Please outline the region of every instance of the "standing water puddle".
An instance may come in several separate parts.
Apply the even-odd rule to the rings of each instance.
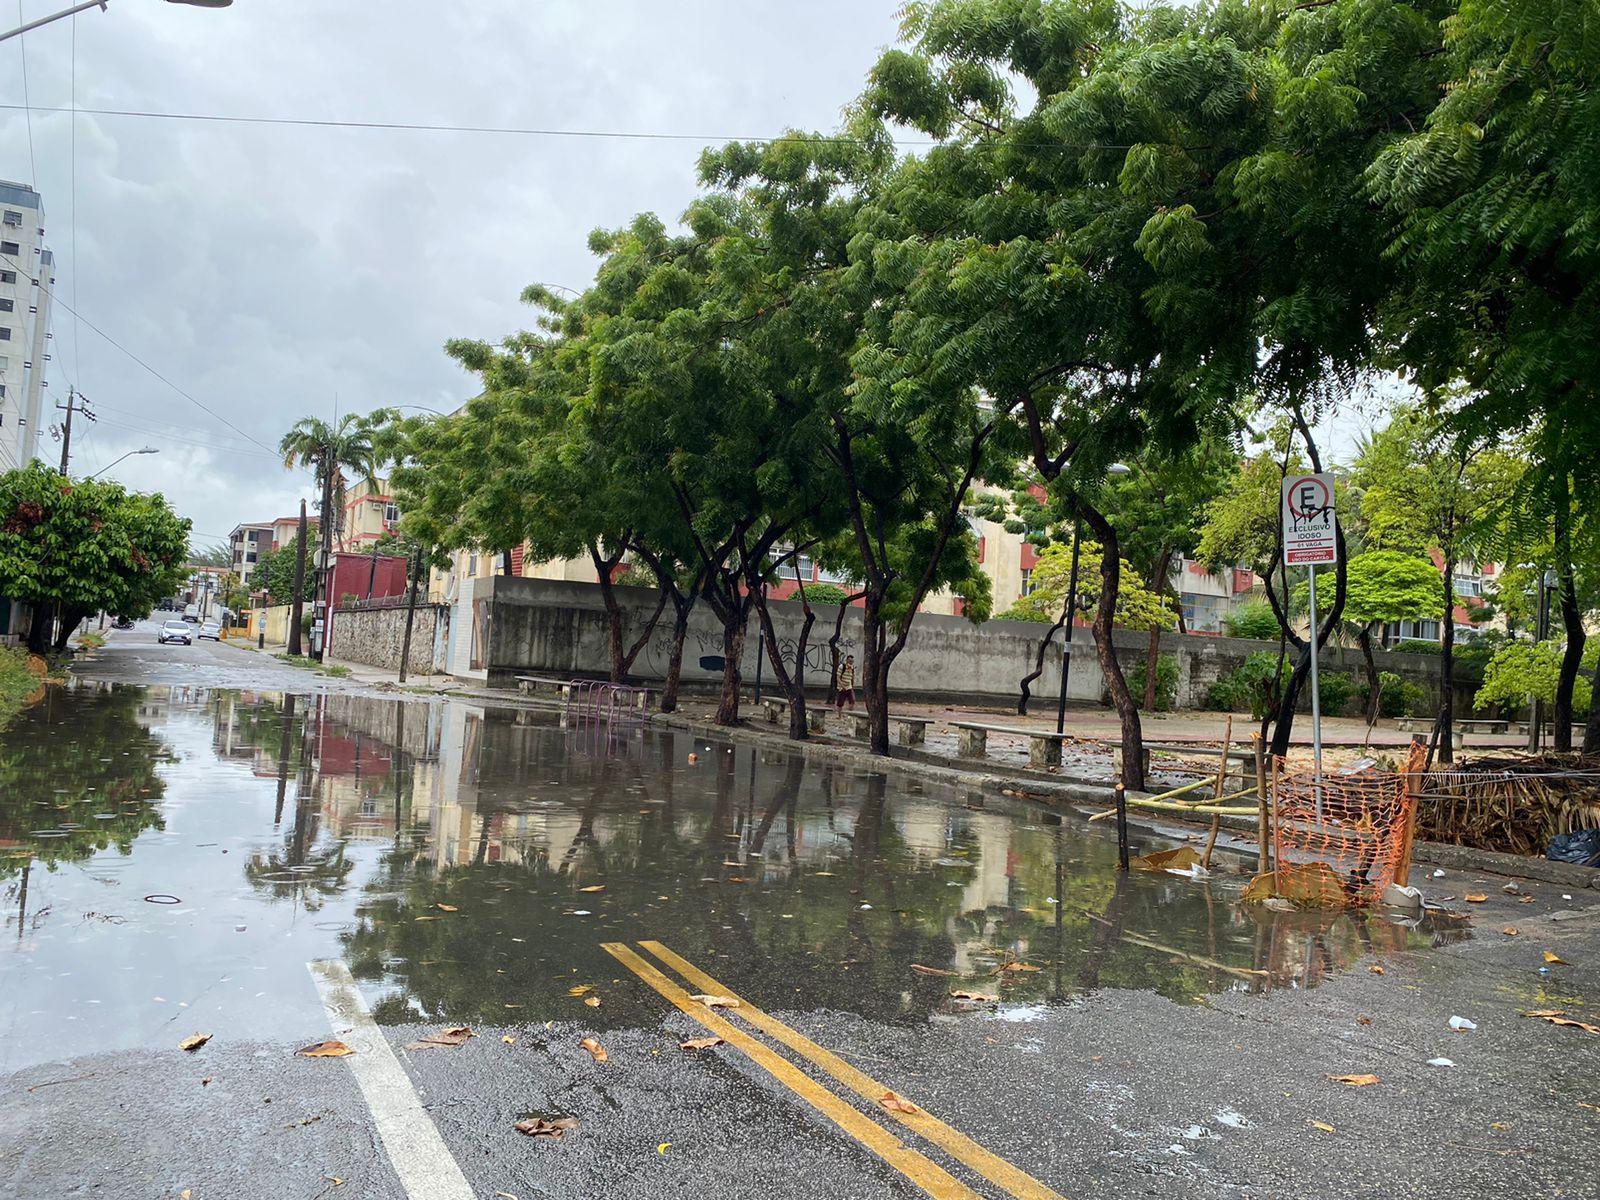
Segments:
[[[305,964],[318,958],[344,958],[380,1020],[534,1026],[580,1013],[597,1030],[657,1022],[660,1001],[620,974],[600,943],[657,939],[771,1009],[834,1009],[880,1020],[923,1022],[960,1010],[952,990],[998,997],[997,1017],[1019,1022],[1048,1018],[1049,1005],[1095,987],[1148,989],[1182,1005],[1218,991],[1310,987],[1369,953],[1417,950],[1453,933],[1400,926],[1366,913],[1275,913],[1237,903],[1245,879],[1224,855],[1211,881],[1116,871],[1112,832],[1014,802],[666,731],[562,730],[550,714],[461,703],[100,685],[55,689],[6,728],[0,760],[0,1073],[81,1053],[175,1043],[197,1030],[260,1042],[326,1037],[326,1022]],[[1137,851],[1171,844],[1136,830]]]

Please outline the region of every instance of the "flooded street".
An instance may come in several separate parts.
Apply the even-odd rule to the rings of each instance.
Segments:
[[[1145,988],[1185,1005],[1218,990],[1311,986],[1368,953],[1426,947],[1434,936],[1362,914],[1282,914],[1236,904],[1244,879],[1229,873],[1208,884],[1138,871],[1118,880],[1113,831],[1016,805],[672,733],[561,729],[553,716],[468,706],[326,695],[304,698],[205,690],[78,687],[29,712],[11,733],[21,750],[0,803],[9,938],[3,954],[8,1012],[0,1070],[68,1054],[169,1044],[194,1025],[286,1038],[315,1025],[320,1009],[304,964],[343,957],[381,1022],[517,1023],[572,1015],[571,987],[607,981],[588,1022],[601,1031],[654,1019],[653,997],[608,986],[616,967],[600,944],[657,937],[744,992],[784,980],[786,1007],[835,1009],[877,1019],[921,1022],[962,1009],[949,981],[998,996],[1001,1016],[1026,1020],[1033,1008],[1094,987]]]
[[[414,1085],[480,1194],[584,1194],[618,1165],[662,1171],[683,1185],[718,1154],[728,1181],[709,1194],[809,1194],[824,1175],[840,1195],[924,1192],[848,1139],[729,1046],[692,1058],[675,1043],[708,1030],[674,1009],[654,972],[674,964],[690,992],[721,990],[762,1006],[894,1088],[906,1088],[1063,1195],[1083,1191],[1073,1138],[1037,1137],[1065,1120],[1083,1123],[1095,1174],[1125,1170],[1226,1193],[1254,1168],[1205,1157],[1257,1124],[1264,1154],[1274,1117],[1302,1087],[1326,1093],[1323,1065],[1410,1071],[1424,1088],[1447,1077],[1422,1060],[1473,1051],[1417,993],[1437,988],[1535,1003],[1544,980],[1503,975],[1500,958],[1464,965],[1483,923],[1432,917],[1413,927],[1370,912],[1276,912],[1238,902],[1254,862],[1219,854],[1211,880],[1117,870],[1114,830],[1007,799],[660,728],[562,727],[555,713],[466,702],[80,682],[26,711],[8,728],[0,768],[0,1077],[13,1079],[8,1120],[35,1104],[73,1128],[95,1121],[71,1097],[102,1096],[113,1074],[146,1100],[172,1086],[222,1102],[232,1052],[254,1107],[339,1084],[326,1112],[360,1112],[343,1063],[293,1058],[293,1049],[340,1032],[312,971],[347,970],[367,1010],[397,1046],[444,1026],[472,1026],[469,1046],[402,1053]],[[565,1156],[509,1130],[528,1114],[572,1114],[600,1150]],[[161,1174],[116,1175],[108,1195],[174,1195],[197,1165],[179,1156]],[[57,1195],[60,1146],[0,1195]],[[760,1166],[727,1150],[800,1121],[785,1151]],[[371,1152],[354,1147],[368,1195],[406,1194]],[[246,1173],[262,1195],[310,1194],[318,1164],[293,1192],[273,1191],[259,1165]],[[608,1083],[578,1043],[586,1036],[609,1048]],[[1174,1112],[1164,1079],[1176,1071],[1196,1094]],[[606,1194],[654,1195],[671,1188],[643,1177]],[[1381,1049],[1345,1054],[1379,1020]],[[1511,1020],[1502,1036],[1548,1040],[1528,1022]],[[1175,844],[1136,827],[1135,852]],[[1315,1093],[1310,1106],[1325,1116],[1350,1099]],[[197,1032],[213,1040],[192,1057],[176,1047]],[[1275,1084],[1243,1086],[1238,1062]],[[1282,1180],[1251,1195],[1302,1194]]]

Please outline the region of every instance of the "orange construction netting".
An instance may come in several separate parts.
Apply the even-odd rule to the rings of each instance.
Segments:
[[[1427,751],[1421,743],[1414,743],[1401,770],[1324,771],[1320,779],[1311,771],[1286,772],[1281,759],[1274,766],[1272,818],[1276,895],[1309,906],[1358,905],[1378,901],[1388,884],[1406,881],[1414,832],[1416,787]]]

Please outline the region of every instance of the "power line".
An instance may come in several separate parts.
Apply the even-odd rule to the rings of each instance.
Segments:
[[[38,185],[33,140],[26,54],[26,39],[24,34],[18,39],[24,97],[22,108],[25,114],[29,149],[30,175],[30,186],[36,190]],[[17,0],[18,20],[20,26],[26,24],[24,17],[22,0]],[[10,105],[13,110],[18,106]]]
[[[653,131],[566,129],[541,127],[469,125],[402,121],[362,121],[315,118],[272,117],[226,114],[99,108],[77,108],[76,112],[98,116],[224,124],[392,131],[459,133],[531,137],[688,142],[706,144],[741,141],[767,143],[802,140],[839,144],[865,144],[874,140],[847,135],[817,135],[801,133],[746,135],[681,133]],[[1133,144],[1045,142],[1007,142],[1006,147],[1020,149],[1131,150]],[[886,139],[888,144],[903,147],[931,147],[943,144],[936,139]],[[62,107],[35,107],[38,112],[66,112]],[[17,104],[0,104],[0,110],[21,108]]]
[[[59,304],[99,336],[178,394],[239,435],[268,453],[275,453],[272,449],[200,401],[81,314],[73,307],[60,300],[51,289],[41,282],[39,286],[51,296],[53,302]],[[0,259],[21,271],[24,267],[6,255],[0,255]]]
[[[102,418],[102,422],[110,427],[140,433],[151,438],[194,446],[219,452],[269,458],[281,462],[281,456],[263,451],[234,446],[230,446],[199,439],[190,438],[163,431],[163,427],[136,424]]]
[[[70,221],[71,287],[73,304],[77,303],[79,298],[78,277],[77,232],[77,131],[78,123],[76,93],[76,35],[77,13],[71,17],[71,100],[72,112],[70,124],[70,198],[71,206]],[[77,376],[76,382],[82,382],[81,363],[81,335],[78,316],[74,313],[73,329],[74,339],[74,371]]]

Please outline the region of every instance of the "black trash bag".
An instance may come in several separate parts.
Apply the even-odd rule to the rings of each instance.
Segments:
[[[1549,860],[1593,867],[1600,867],[1600,829],[1588,829],[1555,836],[1548,844],[1546,856]]]

